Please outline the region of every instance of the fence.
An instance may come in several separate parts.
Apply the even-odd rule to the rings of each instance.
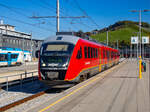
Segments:
[[[37,71],[33,71],[35,72],[31,72],[19,74],[15,75],[5,76],[0,77],[0,88],[6,87],[6,91],[8,91],[10,85],[13,85],[21,83],[20,84],[21,88],[22,86],[22,84],[26,82],[31,81],[37,80]]]

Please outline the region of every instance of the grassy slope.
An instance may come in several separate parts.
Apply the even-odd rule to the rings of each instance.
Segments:
[[[124,28],[121,28],[117,30],[111,31],[109,31],[109,42],[114,42],[118,40],[120,41],[125,40],[126,42],[130,42],[131,35],[132,36],[137,36],[137,34],[133,32],[138,32],[138,27],[134,26],[133,27],[129,26],[125,26]],[[91,37],[101,42],[106,42],[106,32],[102,33],[100,33],[96,35],[92,35]],[[149,34],[150,33],[144,30],[142,30],[142,35],[144,36],[148,36],[149,35],[150,36]]]

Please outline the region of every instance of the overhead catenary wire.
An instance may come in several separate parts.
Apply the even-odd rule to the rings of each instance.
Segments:
[[[3,4],[0,3],[0,6],[6,8],[12,12],[13,12],[24,17],[29,18],[29,16],[25,15],[25,14],[15,10],[15,7],[13,7]],[[37,27],[36,25],[29,23],[19,20],[18,20],[11,18],[10,18],[6,16],[0,16],[2,17],[13,20],[14,21],[18,22],[29,25],[42,29],[47,30],[49,29],[47,29],[43,27]],[[53,24],[49,22],[51,24],[49,25],[55,26]],[[54,31],[54,30],[49,30],[51,31],[55,32]],[[40,6],[44,8],[46,7]],[[51,8],[53,9],[55,10],[55,8]],[[49,9],[50,9],[50,8],[46,8]],[[31,0],[31,2],[32,2],[32,1]]]
[[[42,2],[38,3],[34,2],[34,0],[31,0],[32,3],[34,3],[39,6],[48,10],[50,10],[50,8],[53,9],[53,10],[56,14],[56,7],[55,7],[51,5],[48,5],[50,4],[45,1],[39,0]],[[39,17],[39,18],[36,16],[32,16],[32,18],[40,19],[43,18],[54,18],[57,16],[48,16],[50,17],[47,16],[43,17]],[[60,13],[62,17],[60,18],[66,18],[64,16],[63,15],[67,15],[63,8],[61,8]],[[54,25],[53,24],[49,22],[53,27]],[[72,25],[71,23],[70,25]],[[43,4],[44,4],[44,5],[43,6]],[[46,5],[46,6],[45,7],[45,5]],[[69,16],[68,15],[68,17],[69,17]]]
[[[49,5],[49,3],[46,2],[46,1],[39,0],[41,1],[41,3],[45,4],[45,5],[39,4],[39,3],[34,2],[34,0],[31,0],[32,3],[35,3],[37,5],[43,8],[50,10],[50,8],[53,9],[53,11],[56,11],[56,8],[54,6],[51,5]],[[64,15],[68,15],[65,17],[63,16],[59,18],[65,18],[65,19],[68,19],[64,22],[69,23],[71,26],[74,27],[74,25],[73,24],[71,24],[71,21],[69,20],[69,18],[72,18],[72,19],[74,18],[75,19],[75,18],[81,18],[79,16],[78,17],[72,17],[67,14],[62,7],[60,11],[62,16],[63,13]],[[32,18],[40,19],[40,18],[55,18],[55,16],[44,16],[44,17],[37,17],[37,16],[32,16]],[[87,27],[87,25],[84,24],[80,21],[81,25],[82,25],[84,26]],[[85,16],[82,16],[83,18],[85,18]],[[51,6],[51,7],[48,7]],[[46,5],[46,6],[45,5]],[[54,26],[54,25],[53,25]],[[88,26],[89,27],[89,26]]]
[[[51,5],[47,2],[43,0],[40,0],[41,2],[42,3],[46,5],[46,6],[51,8],[54,9],[55,13],[57,9],[56,8],[56,7],[52,6],[54,5]],[[64,14],[67,15],[63,8],[60,6],[60,10],[61,8],[60,13],[60,14]]]
[[[75,23],[70,22],[72,23],[70,24],[76,25],[74,24],[79,24],[85,27],[85,28],[89,28],[93,29],[93,27],[95,28],[96,25],[96,28],[100,28],[100,26],[87,14],[80,6],[76,0],[76,2],[73,0],[71,1],[73,2],[66,0],[64,1],[70,5],[68,6],[71,6],[77,9],[85,15],[83,16],[86,16],[88,20],[90,20],[94,26],[90,26],[92,25],[89,25],[89,21],[88,24],[84,21],[86,20],[82,21],[80,20],[82,19],[75,20],[73,20],[77,22]],[[72,9],[71,7],[70,9]],[[69,11],[70,11],[70,10],[69,9]],[[92,19],[92,20],[91,21],[91,19]]]
[[[27,0],[32,4],[34,4],[41,7],[42,8],[46,9],[47,10],[55,13],[56,12],[56,8],[48,7],[44,5],[34,1],[35,0]],[[45,0],[41,1],[43,2]]]
[[[86,11],[81,8],[77,0],[74,0],[76,4],[79,9],[80,10],[84,13],[82,14],[86,14],[84,15],[87,16],[91,22],[95,24],[99,30],[100,27],[94,20],[91,16],[88,15]]]
[[[28,16],[19,12],[15,10],[14,11],[14,7],[6,6],[8,5],[2,4],[0,2],[0,6],[4,7],[5,8],[6,8],[12,12],[13,12],[22,16],[27,17],[28,17]]]
[[[54,30],[49,29],[42,27],[37,27],[37,25],[35,24],[30,23],[22,21],[23,20],[19,20],[12,18],[10,18],[6,16],[0,16],[1,17],[15,21],[21,23],[35,27],[43,30],[55,32]],[[15,10],[15,8],[7,5],[3,4],[0,3],[0,6],[4,7],[5,8],[6,8],[12,12],[13,12],[24,17],[29,18],[28,16]]]
[[[54,30],[45,28],[43,27],[38,27],[34,24],[26,22],[16,19],[5,16],[0,16],[1,17],[11,20],[17,22],[28,25],[38,28],[43,30],[55,32]]]
[[[33,1],[35,0],[30,0],[31,2],[47,10],[49,10],[53,9],[54,13],[56,10],[56,8],[54,6],[48,7],[49,5],[45,0],[44,2],[41,0],[39,0],[43,2],[42,3],[46,5],[42,5],[41,3],[37,2],[37,3]],[[63,9],[59,11],[61,11],[61,14],[67,15],[67,17],[63,17],[63,16],[60,18],[67,18],[65,22],[69,23],[71,26],[72,27],[74,27],[76,23],[74,24],[71,23],[72,20],[78,21],[74,19],[76,18],[80,18],[78,17],[72,17],[68,15],[68,14],[64,12],[63,8],[60,9]],[[4,7],[15,13],[24,17],[30,18],[28,17],[30,16],[25,15],[25,14],[20,12],[20,11],[14,9],[14,7],[9,7],[11,6],[5,5],[0,3],[0,6]],[[51,30],[43,27],[43,29],[42,27],[38,27],[34,24],[21,21],[21,23],[26,23],[24,24],[28,23],[27,24],[41,29],[52,31],[54,32],[54,30]],[[85,27],[87,28],[91,28],[93,27],[87,24],[82,21],[81,20],[82,19],[78,19],[81,21],[79,21],[79,25],[80,24]],[[83,17],[87,16],[89,19],[89,17],[85,11],[83,10],[82,9],[79,5],[78,3],[77,7],[78,5],[78,9],[82,10],[82,13],[83,11],[85,16],[81,16]],[[49,25],[53,26],[55,25],[51,23]],[[11,19],[16,20],[12,18],[12,19],[7,17],[7,19],[10,19],[13,20]],[[73,20],[68,19],[69,17]],[[78,2],[76,0],[74,1]],[[44,23],[43,21],[42,23]]]

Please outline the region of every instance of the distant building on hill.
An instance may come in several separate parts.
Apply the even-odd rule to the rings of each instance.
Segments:
[[[90,32],[92,33],[91,34],[95,35],[99,33],[99,31],[98,30],[94,30]]]
[[[34,55],[36,50],[39,49],[40,46],[43,40],[33,39],[32,38],[31,34],[29,34],[21,32],[15,31],[15,26],[10,25],[6,24],[5,25],[1,19],[0,22],[0,47],[5,47],[20,48],[23,50],[27,50],[32,52],[33,57],[36,55]]]

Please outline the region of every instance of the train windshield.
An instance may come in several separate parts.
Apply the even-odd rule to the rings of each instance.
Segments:
[[[74,46],[73,44],[67,43],[46,43],[48,44],[44,44],[42,48],[42,55],[46,55],[49,54],[47,55],[54,54],[63,54],[61,55],[66,54],[70,55],[72,53]]]
[[[47,45],[46,50],[47,51],[67,51],[69,46],[70,45]]]
[[[42,56],[42,61],[45,63],[63,63],[67,62],[68,56]]]
[[[70,58],[72,54],[74,47],[74,45],[69,43],[45,43],[47,44],[43,44],[41,50],[41,61],[48,64],[49,63],[54,63],[63,64],[67,62],[68,62],[68,61]]]
[[[0,54],[0,61],[7,61],[7,54]]]

